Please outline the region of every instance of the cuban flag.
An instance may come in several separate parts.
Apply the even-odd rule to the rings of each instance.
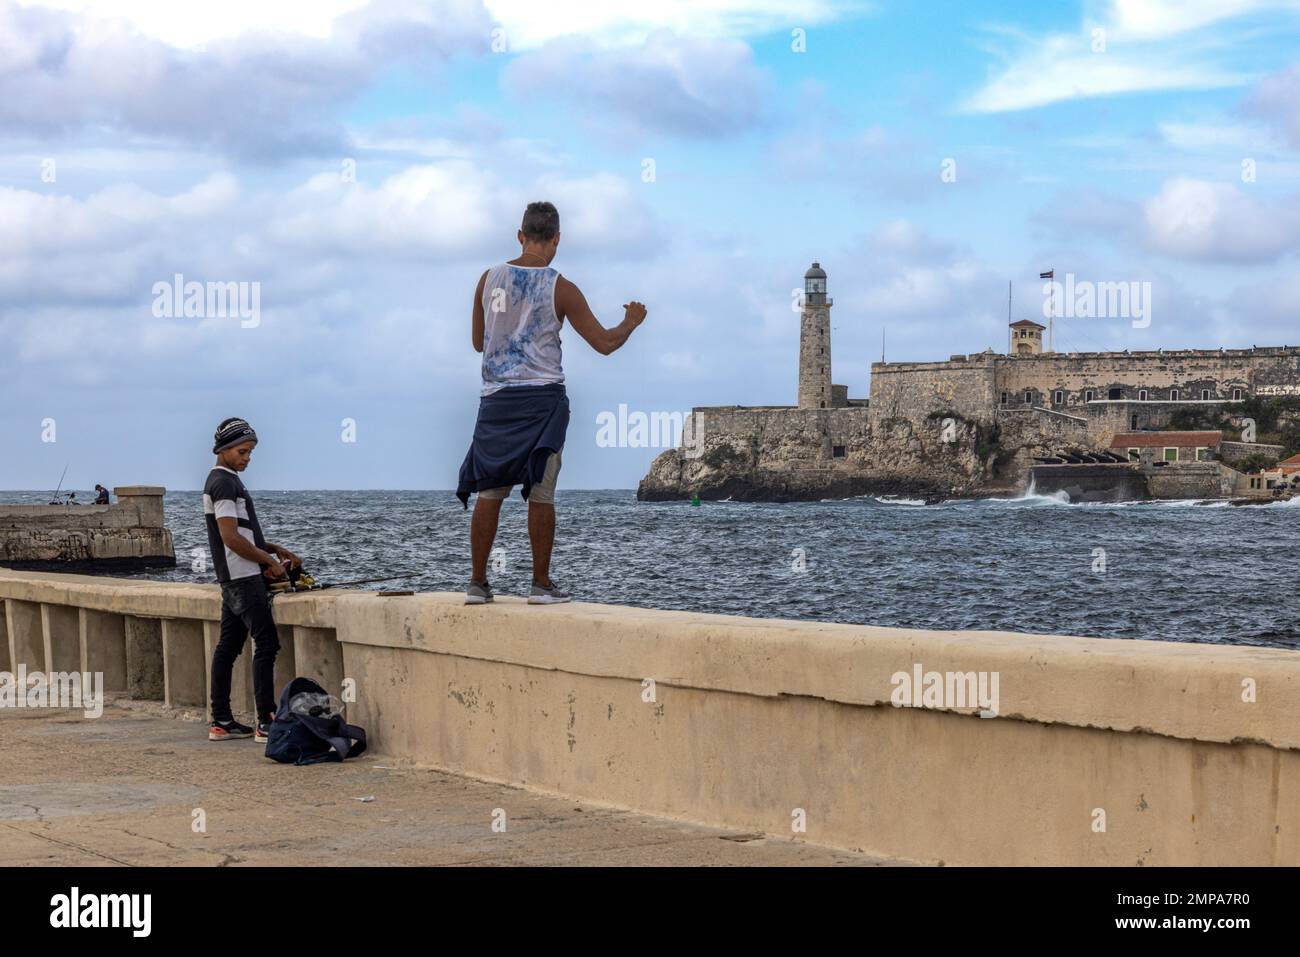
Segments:
[[[1041,272],[1039,275],[1039,279],[1054,279],[1054,270],[1050,270],[1045,272]]]

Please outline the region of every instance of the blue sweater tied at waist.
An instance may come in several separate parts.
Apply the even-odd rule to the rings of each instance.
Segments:
[[[461,466],[456,495],[467,509],[469,494],[487,489],[522,484],[521,496],[527,501],[532,485],[542,480],[550,453],[562,451],[570,415],[565,385],[557,383],[537,386],[505,387],[481,398],[472,443]]]

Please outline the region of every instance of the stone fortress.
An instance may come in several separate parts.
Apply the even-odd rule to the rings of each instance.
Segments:
[[[1258,396],[1300,396],[1300,347],[1128,352],[1057,352],[1044,348],[1042,324],[1026,320],[1010,323],[1007,352],[953,355],[945,361],[872,363],[870,399],[849,398],[846,385],[833,384],[827,274],[816,261],[806,273],[801,307],[797,405],[694,407],[684,428],[684,446],[658,455],[637,491],[641,500],[662,500],[689,497],[767,501],[815,500],[864,494],[953,495],[1013,493],[1028,486],[1036,462],[1124,464],[1139,457],[1109,449],[1119,435],[1167,428],[1179,410],[1214,410]],[[1216,464],[1184,491],[1189,495],[1231,494],[1233,478],[1224,478]]]

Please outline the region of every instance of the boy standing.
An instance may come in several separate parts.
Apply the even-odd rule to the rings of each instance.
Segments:
[[[289,550],[265,541],[251,499],[239,476],[248,466],[258,436],[244,419],[228,418],[217,427],[213,449],[218,458],[205,483],[203,500],[208,539],[215,571],[222,590],[222,612],[219,640],[214,650],[211,671],[212,722],[208,740],[219,741],[254,736],[255,741],[266,741],[275,709],[274,662],[280,646],[266,581],[286,578],[286,567],[299,568],[300,560]],[[254,641],[253,686],[257,716],[257,730],[234,721],[230,701],[233,668],[250,632]]]

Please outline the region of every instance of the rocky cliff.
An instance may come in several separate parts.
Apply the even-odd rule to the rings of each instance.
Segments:
[[[899,417],[871,424],[865,417],[854,430],[831,417],[798,421],[793,414],[752,415],[742,424],[705,425],[697,442],[659,454],[638,489],[638,499],[651,501],[691,498],[783,502],[882,494],[937,498],[1012,494],[1024,488],[1034,457],[1058,455],[1087,447],[1086,430],[1079,420],[1033,414],[1010,416],[993,425],[964,419],[955,413],[939,411],[919,421]]]
[[[865,494],[898,494],[931,497],[970,493],[986,473],[974,426],[959,423],[954,440],[945,442],[939,428],[917,427],[905,420],[895,420],[845,443],[842,457],[824,457],[820,436],[784,430],[777,436],[705,433],[703,440],[693,448],[668,450],[657,457],[637,490],[639,500],[673,500],[697,495],[703,499],[731,499],[745,501],[793,501],[848,497]]]

